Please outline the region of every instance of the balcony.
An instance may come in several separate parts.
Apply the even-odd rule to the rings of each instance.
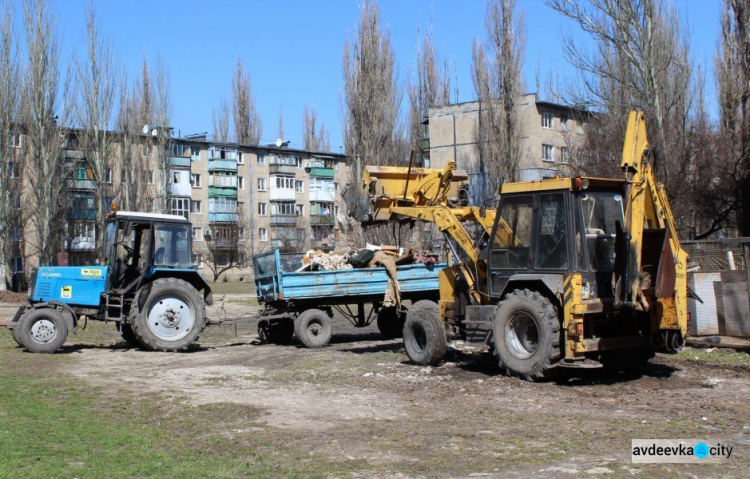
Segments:
[[[271,164],[269,167],[269,174],[277,174],[296,175],[296,166],[277,164]]]
[[[227,187],[223,187],[209,186],[208,193],[209,197],[224,197],[237,198],[237,192],[236,188]]]
[[[214,171],[237,171],[237,163],[235,159],[228,160],[226,159],[216,159],[210,158],[208,161],[208,168],[209,172]]]
[[[317,177],[334,178],[334,172],[333,168],[324,168],[314,167],[310,169],[310,173],[309,171],[310,176]]]
[[[185,168],[190,168],[190,164],[191,162],[190,158],[174,156],[169,156],[169,165],[174,167]]]
[[[70,207],[66,213],[67,219],[72,220],[96,220],[96,210],[93,208],[74,208]]]
[[[237,176],[226,176],[210,175],[208,179],[208,183],[209,187],[213,186],[229,188],[237,188]]]
[[[212,212],[209,212],[209,222],[213,223],[214,222],[238,222],[238,213],[220,212],[216,213]]]
[[[331,215],[310,215],[310,226],[333,226],[335,223],[335,217]]]
[[[270,222],[271,226],[295,226],[297,223],[298,216],[294,215],[288,215],[272,214],[270,218]]]
[[[67,189],[71,190],[92,191],[96,189],[96,184],[94,180],[84,179],[76,179],[72,180],[67,180]]]

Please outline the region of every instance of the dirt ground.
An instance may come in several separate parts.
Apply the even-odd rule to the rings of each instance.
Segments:
[[[189,414],[193,408],[218,404],[215,422],[200,427],[219,430],[241,455],[248,438],[261,434],[269,438],[267,454],[272,461],[293,461],[304,472],[306,462],[319,455],[342,466],[329,474],[357,477],[573,477],[583,475],[621,477],[750,477],[750,362],[715,361],[692,355],[690,350],[677,356],[658,355],[640,376],[613,375],[596,368],[569,369],[554,383],[530,383],[500,375],[489,355],[457,345],[439,367],[419,367],[409,363],[400,341],[384,339],[374,326],[359,330],[337,316],[332,345],[315,351],[292,345],[258,345],[254,323],[208,327],[195,351],[179,354],[157,353],[128,348],[113,331],[91,336],[87,330],[69,338],[63,351],[70,359],[60,363],[59,370],[112,394],[120,392],[161,401],[167,414]],[[686,464],[632,465],[629,452],[632,438],[695,438],[715,440],[735,447],[731,460],[723,465]],[[209,310],[210,319],[230,319],[253,311],[251,296],[231,295]],[[4,320],[9,309],[0,309]]]

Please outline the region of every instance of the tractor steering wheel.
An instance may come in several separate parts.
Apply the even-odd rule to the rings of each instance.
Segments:
[[[126,262],[131,258],[134,257],[134,250],[130,247],[124,244],[121,244],[121,246],[125,249],[126,253],[125,263]]]

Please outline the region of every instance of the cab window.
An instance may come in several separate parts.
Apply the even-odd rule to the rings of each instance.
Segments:
[[[535,268],[540,269],[566,269],[568,265],[567,232],[567,221],[563,194],[558,193],[554,194],[540,194],[539,211],[539,232],[535,257]]]
[[[624,226],[624,210],[623,199],[620,194],[603,192],[589,192],[581,195],[580,199],[583,216],[583,224],[586,240],[589,264],[591,271],[604,271],[611,272],[614,268],[615,246],[615,222],[620,221]]]
[[[517,197],[505,198],[502,205],[491,252],[491,267],[502,269],[526,269],[528,265],[532,234],[533,216],[533,196]]]

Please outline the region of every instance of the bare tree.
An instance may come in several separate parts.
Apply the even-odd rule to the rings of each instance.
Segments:
[[[170,153],[168,149],[172,146],[171,109],[169,75],[162,59],[158,58],[154,68],[156,77],[156,102],[154,106],[154,120],[156,124],[155,147],[156,147],[155,156],[159,179],[156,185],[156,194],[159,199],[159,210],[164,213],[171,213],[172,179],[170,172]]]
[[[121,189],[117,198],[123,210],[144,211],[150,211],[153,206],[153,192],[151,183],[155,176],[151,153],[153,139],[150,135],[150,126],[154,125],[153,98],[148,61],[144,58],[140,76],[135,79],[131,89],[123,75],[120,85],[120,105],[117,121],[118,128],[121,134],[121,142],[117,151],[118,155],[118,162],[124,178]]]
[[[213,276],[213,282],[218,281],[221,275],[232,269],[245,267],[248,261],[246,240],[245,236],[248,224],[247,219],[243,214],[239,214],[237,222],[218,223],[214,225],[210,235],[206,234],[204,238],[206,246],[202,252],[205,264]]]
[[[262,123],[259,115],[256,110],[254,97],[252,93],[250,76],[249,72],[245,71],[241,59],[238,59],[236,70],[232,80],[232,92],[233,114],[236,142],[240,144],[259,144],[262,133]]]
[[[67,123],[68,81],[64,82],[62,90],[63,101],[58,105],[58,94],[60,90],[59,45],[57,37],[57,24],[47,0],[28,0],[24,5],[24,25],[28,63],[25,68],[24,89],[24,123],[27,129],[27,141],[25,151],[29,185],[29,218],[34,231],[34,237],[28,244],[39,259],[40,264],[52,264],[55,251],[59,248],[60,235],[65,204],[66,183],[60,180],[65,177],[62,150],[64,138],[60,133],[60,126]],[[57,111],[62,105],[62,112]]]
[[[349,184],[357,185],[361,179],[364,165],[395,165],[404,164],[408,157],[408,146],[403,137],[403,127],[398,118],[403,97],[399,85],[390,31],[381,29],[379,8],[374,0],[363,0],[360,6],[360,16],[356,32],[344,42],[342,68],[344,84],[344,93],[342,101],[344,141],[346,153],[353,159],[349,169]],[[361,229],[356,223],[350,222],[347,235],[352,244],[362,244],[364,240]],[[352,189],[352,201],[360,204],[364,199],[358,189]],[[373,232],[368,232],[368,236],[386,240],[388,234],[379,232],[380,228]]]
[[[219,103],[219,107],[213,111],[213,140],[217,142],[224,143],[229,142],[229,124],[230,118],[229,107],[226,98],[222,98]]]
[[[19,154],[17,147],[22,131],[19,127],[18,120],[21,99],[20,76],[17,48],[14,42],[14,17],[11,5],[3,2],[0,14],[0,191],[4,193],[0,203],[0,290],[5,290],[8,277],[7,265],[11,257],[20,256],[20,251],[12,251],[14,231],[20,226],[20,209],[15,207],[15,198],[20,194],[23,165],[23,155]]]
[[[645,111],[649,124],[651,142],[658,152],[656,170],[673,198],[688,195],[694,186],[696,166],[689,136],[691,115],[694,108],[694,74],[689,57],[689,37],[683,28],[676,8],[664,0],[546,0],[553,9],[571,19],[593,38],[596,48],[592,54],[568,36],[563,40],[566,57],[581,74],[581,90],[572,94],[574,102],[608,114],[609,118],[602,115],[598,120],[624,123],[624,111],[637,108]],[[687,202],[675,203],[675,214],[678,227],[689,227],[692,206]],[[611,155],[617,155],[617,146],[611,142]]]
[[[449,104],[451,91],[450,70],[446,61],[440,71],[440,60],[435,48],[431,31],[422,37],[416,51],[416,62],[408,92],[410,106],[409,111],[409,136],[410,148],[417,153],[421,151],[421,142],[424,136],[424,128],[422,124],[429,114],[429,109],[436,106]]]
[[[486,29],[486,41],[475,40],[472,51],[474,86],[480,102],[479,122],[477,130],[477,139],[480,154],[478,171],[486,174],[491,191],[496,191],[503,182],[515,180],[520,162],[520,130],[517,109],[517,103],[523,89],[521,74],[525,44],[525,23],[522,15],[517,8],[517,0],[489,0],[485,17]],[[481,196],[488,196],[489,191],[485,191]]]
[[[118,89],[116,73],[109,42],[103,38],[96,20],[96,11],[92,3],[86,10],[87,41],[85,58],[75,57],[77,100],[75,107],[75,118],[82,130],[79,137],[86,159],[87,170],[92,172],[95,218],[103,218],[110,209],[113,200],[117,193],[116,186],[120,183],[113,178],[115,154],[115,136],[111,130],[115,102]],[[100,257],[103,231],[99,228],[95,228],[95,243]]]
[[[717,199],[727,201],[724,210],[731,210],[729,217],[734,216],[733,211],[738,211],[737,223],[742,236],[750,236],[750,8],[744,0],[725,0],[721,23],[721,33],[719,50],[716,55],[715,69],[718,82],[720,114],[719,133],[719,157],[723,159],[725,173],[719,177],[724,186],[725,193],[717,195]]]
[[[317,112],[315,108],[308,109],[306,105],[303,114],[303,141],[304,149],[311,151],[330,151],[330,144],[329,135],[323,123],[318,126]]]

